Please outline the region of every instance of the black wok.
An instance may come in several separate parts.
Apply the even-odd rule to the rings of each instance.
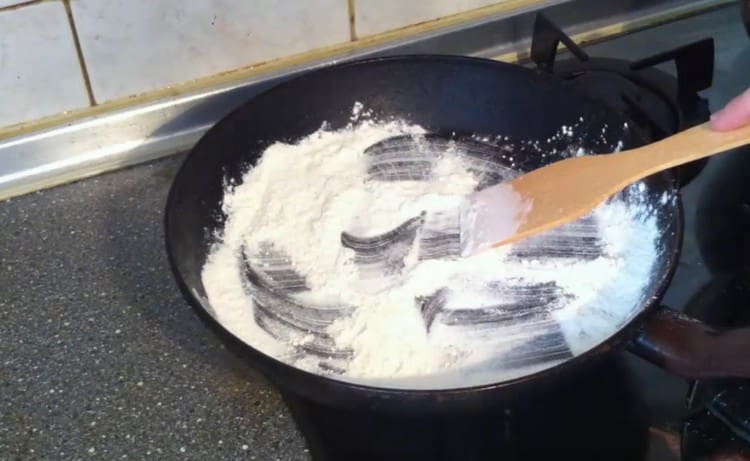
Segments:
[[[201,281],[201,271],[216,233],[224,223],[221,208],[224,183],[237,181],[271,143],[281,140],[295,141],[318,130],[325,120],[333,130],[349,124],[352,106],[359,101],[379,119],[402,119],[443,135],[479,134],[508,136],[515,147],[516,166],[529,170],[555,159],[529,147],[528,141],[547,140],[564,125],[577,125],[575,141],[590,151],[611,151],[619,141],[629,148],[645,142],[621,117],[555,79],[518,66],[474,58],[437,56],[411,56],[370,60],[333,66],[290,80],[246,102],[212,128],[191,151],[174,180],[166,207],[166,244],[173,272],[186,298],[214,331],[283,390],[323,404],[361,409],[412,410],[421,411],[434,408],[468,408],[556,386],[628,344],[637,353],[671,371],[687,377],[716,376],[750,376],[750,365],[741,357],[750,338],[748,331],[735,331],[722,334],[661,307],[659,301],[671,279],[677,262],[682,239],[682,214],[680,200],[659,202],[662,193],[677,194],[676,185],[668,171],[646,180],[661,232],[658,243],[660,255],[639,314],[617,333],[593,349],[548,370],[509,381],[461,389],[415,391],[361,386],[301,371],[272,358],[239,341],[215,321]]]

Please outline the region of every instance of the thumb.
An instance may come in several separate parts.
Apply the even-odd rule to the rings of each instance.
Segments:
[[[730,101],[724,108],[715,113],[711,117],[711,128],[717,131],[730,131],[741,127],[750,123],[750,88],[743,93]]]

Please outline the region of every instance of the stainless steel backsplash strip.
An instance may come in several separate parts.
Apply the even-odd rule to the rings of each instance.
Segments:
[[[466,25],[410,38],[373,48],[328,58],[314,63],[256,76],[243,81],[207,89],[81,119],[59,126],[0,140],[0,199],[6,198],[126,166],[187,150],[218,120],[248,98],[292,76],[323,66],[352,59],[399,54],[430,53],[467,55],[493,57],[527,49],[536,11],[542,10],[568,32],[577,33],[615,24],[626,25],[645,17],[666,17],[672,14],[685,14],[728,3],[726,1],[578,0],[565,2],[558,1],[542,2],[533,7],[501,17],[491,17]]]

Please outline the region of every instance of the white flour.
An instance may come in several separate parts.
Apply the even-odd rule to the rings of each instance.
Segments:
[[[522,248],[508,247],[465,258],[418,260],[418,243],[404,250],[402,267],[390,276],[355,260],[355,251],[342,246],[342,231],[364,238],[389,231],[426,210],[428,222],[433,212],[449,209],[477,187],[479,177],[467,169],[465,157],[447,155],[436,164],[430,180],[376,181],[368,177],[368,160],[363,150],[377,142],[395,135],[421,133],[421,128],[398,123],[378,124],[364,122],[356,128],[332,132],[321,130],[293,145],[277,143],[267,149],[258,165],[248,171],[239,185],[227,188],[224,199],[225,227],[203,270],[203,284],[218,321],[237,337],[265,353],[309,371],[338,375],[338,379],[397,387],[429,388],[473,385],[507,379],[552,366],[605,340],[638,312],[642,292],[656,261],[656,221],[643,207],[616,200],[595,210],[593,217],[604,254],[592,259],[517,255]],[[345,307],[345,314],[323,326],[321,336],[329,338],[336,351],[346,351],[348,355],[328,360],[301,347],[314,343],[315,334],[260,326],[253,315],[265,312],[253,303],[253,288],[245,280],[242,251],[258,252],[270,243],[292,261],[288,268],[303,277],[308,290],[289,294],[290,299],[312,308]],[[534,315],[519,315],[503,322],[485,321],[470,325],[450,321],[499,304],[512,304],[526,286],[555,282],[555,301],[532,308]],[[449,291],[429,331],[419,302],[446,287]],[[256,270],[263,271],[267,266],[256,261]],[[634,187],[632,197],[646,193]],[[534,241],[525,243],[533,251]],[[534,294],[526,299],[542,299]]]

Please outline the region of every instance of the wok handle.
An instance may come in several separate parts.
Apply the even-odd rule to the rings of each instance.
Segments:
[[[646,360],[676,375],[690,379],[723,378],[750,378],[750,328],[719,330],[711,327],[700,321],[668,308],[659,308],[644,324],[638,336],[631,341],[629,349]]]

